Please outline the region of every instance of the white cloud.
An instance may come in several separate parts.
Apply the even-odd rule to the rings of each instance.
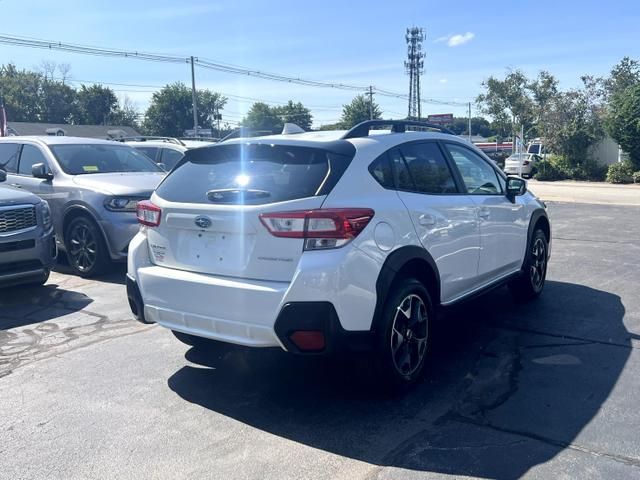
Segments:
[[[475,37],[475,34],[471,32],[467,32],[463,34],[458,34],[450,36],[447,41],[447,45],[450,47],[454,47],[462,45],[469,42]]]
[[[447,78],[441,78],[439,81],[439,83],[444,84],[445,84],[449,81],[448,80]]]

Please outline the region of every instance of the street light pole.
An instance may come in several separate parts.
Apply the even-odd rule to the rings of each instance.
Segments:
[[[472,143],[471,124],[471,102],[469,102],[468,105],[468,138],[470,143]]]
[[[194,134],[195,139],[198,137],[197,102],[197,98],[195,80],[194,58],[192,55],[190,58],[191,67],[192,87],[192,96],[193,112]]]

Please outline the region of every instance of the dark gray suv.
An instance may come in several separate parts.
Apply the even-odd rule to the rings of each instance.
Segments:
[[[47,280],[57,253],[50,210],[47,202],[30,193],[2,185],[0,185],[0,287],[21,284],[44,284]],[[0,182],[4,182],[6,178],[6,173],[0,169]]]
[[[57,136],[0,137],[0,168],[7,171],[7,184],[33,193],[49,202],[59,248],[66,251],[70,266],[81,276],[91,276],[101,273],[111,261],[126,260],[129,243],[139,228],[134,210],[138,201],[148,199],[166,173],[145,155],[122,143],[103,140]]]

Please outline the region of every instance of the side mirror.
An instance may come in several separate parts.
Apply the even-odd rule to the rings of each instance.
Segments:
[[[5,182],[7,177],[7,174],[5,170],[0,169],[0,183],[3,182]]]
[[[525,194],[527,190],[527,185],[525,180],[521,178],[509,176],[507,177],[506,190],[506,196],[514,202],[516,196],[520,196]]]
[[[47,180],[51,180],[53,178],[53,174],[49,171],[44,163],[37,163],[32,166],[32,175],[33,177]]]

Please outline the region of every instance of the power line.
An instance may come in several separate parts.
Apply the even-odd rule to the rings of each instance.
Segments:
[[[55,50],[72,53],[94,56],[135,59],[160,63],[187,64],[191,62],[190,56],[181,56],[135,51],[127,51],[110,48],[84,45],[0,34],[0,44],[50,50]],[[367,92],[369,87],[337,82],[318,81],[257,70],[207,59],[201,59],[194,57],[194,65],[206,69],[220,71],[228,73],[312,87],[330,88],[350,91]],[[408,95],[380,88],[374,86],[372,91],[381,96],[402,99],[409,99]],[[467,103],[438,101],[434,99],[421,99],[421,103],[442,105],[463,106]]]

